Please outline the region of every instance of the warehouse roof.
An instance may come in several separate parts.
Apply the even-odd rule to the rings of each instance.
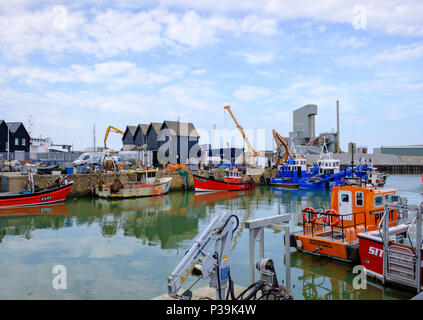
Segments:
[[[9,128],[10,132],[15,133],[18,128],[22,125],[24,124],[21,122],[8,122],[6,123]]]
[[[149,129],[149,124],[139,124],[137,128],[138,131],[138,127],[139,128],[145,136],[147,133],[148,127]]]
[[[165,125],[174,132],[175,132],[175,135],[183,136],[198,137],[200,136],[192,123],[182,122],[173,121],[169,121],[165,120],[162,127]],[[179,123],[179,127],[178,129],[178,125]]]

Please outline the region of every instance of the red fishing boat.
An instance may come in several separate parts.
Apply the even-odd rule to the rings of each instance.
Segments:
[[[242,180],[242,171],[226,170],[224,173],[224,180],[217,179],[212,176],[208,177],[193,175],[195,191],[200,192],[225,191],[232,191],[249,190],[254,189],[255,185],[251,177],[247,182]]]
[[[44,205],[54,203],[63,202],[66,198],[73,185],[73,181],[69,182],[65,180],[60,182],[54,186],[45,188],[41,190],[35,190],[34,186],[30,190],[26,190],[19,192],[8,192],[0,193],[0,210],[4,208],[19,207],[31,206]]]

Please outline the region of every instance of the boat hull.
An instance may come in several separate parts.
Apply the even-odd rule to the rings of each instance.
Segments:
[[[249,182],[245,183],[246,182],[236,183],[226,182],[213,179],[195,175],[193,176],[195,191],[200,192],[223,191],[232,191],[249,190],[254,189],[254,184]]]
[[[297,189],[299,188],[299,184],[297,183],[280,183],[273,182],[269,183],[269,186],[277,188],[292,189]]]
[[[0,195],[0,210],[4,208],[10,208],[32,206],[46,205],[47,204],[56,203],[65,201],[66,198],[73,185],[73,182],[64,186],[52,189],[44,190],[39,192],[24,194],[10,194]]]
[[[363,233],[358,236],[359,240],[359,249],[361,265],[365,268],[367,274],[381,280],[384,278],[383,273],[383,250],[384,248],[382,239],[378,236],[371,232],[369,233]],[[423,267],[421,273],[421,285],[423,289]],[[398,229],[402,226],[396,228],[392,228],[394,234],[399,231],[394,229]],[[423,262],[423,247],[421,256]]]
[[[336,241],[320,238],[299,234],[291,234],[291,247],[295,247],[298,251],[328,258],[338,260],[349,263],[355,263],[359,261],[359,247],[357,242],[353,243],[344,243]]]
[[[158,196],[166,194],[169,191],[173,178],[162,178],[157,182],[153,184],[136,184],[132,185],[130,184],[126,185],[117,192],[112,192],[110,185],[102,185],[101,188],[96,187],[96,194],[101,198],[132,198],[141,197]]]

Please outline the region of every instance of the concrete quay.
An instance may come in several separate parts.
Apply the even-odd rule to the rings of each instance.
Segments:
[[[69,197],[74,197],[90,196],[94,194],[94,187],[101,179],[105,184],[113,183],[117,176],[112,172],[105,172],[101,173],[95,172],[93,173],[82,173],[66,175],[68,181],[73,181],[74,185],[69,194]],[[29,176],[16,172],[7,173],[5,172],[0,175],[1,179],[0,188],[0,192],[17,192],[26,189]],[[170,191],[175,191],[194,190],[193,177],[192,172],[188,172],[188,184],[186,184],[186,178],[177,172],[173,172],[169,173],[165,172],[160,172],[158,176],[168,176],[173,178]],[[34,183],[41,188],[46,187],[58,177],[57,175],[44,175],[34,174]],[[117,173],[117,175],[122,183],[127,183],[132,181],[136,181],[136,173],[123,172]],[[266,169],[264,173],[265,177],[270,177],[276,173],[276,170]],[[257,175],[252,177],[258,185],[262,184],[263,179],[260,178],[264,175]],[[201,175],[205,174],[205,172],[200,171],[194,173]]]

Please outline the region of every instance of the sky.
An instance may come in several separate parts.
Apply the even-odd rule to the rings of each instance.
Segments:
[[[33,137],[51,137],[56,144],[73,144],[75,151],[93,146],[93,128],[95,124],[96,146],[102,146],[106,128],[110,125],[124,131],[127,125],[175,120],[192,122],[200,131],[202,144],[210,142],[213,128],[235,130],[234,124],[222,107],[229,105],[242,127],[252,132],[251,141],[256,148],[273,148],[272,129],[287,137],[292,128],[292,111],[307,104],[317,104],[316,134],[336,129],[336,100],[340,101],[341,123],[341,148],[345,150],[349,141],[371,148],[390,145],[422,144],[420,129],[423,117],[423,2],[419,0],[400,1],[384,0],[353,1],[347,0],[294,1],[270,0],[251,1],[219,0],[99,1],[14,0],[0,2],[0,119],[24,122]],[[120,134],[111,133],[107,145],[118,149],[122,146]],[[264,132],[265,146],[261,140],[259,132]]]

